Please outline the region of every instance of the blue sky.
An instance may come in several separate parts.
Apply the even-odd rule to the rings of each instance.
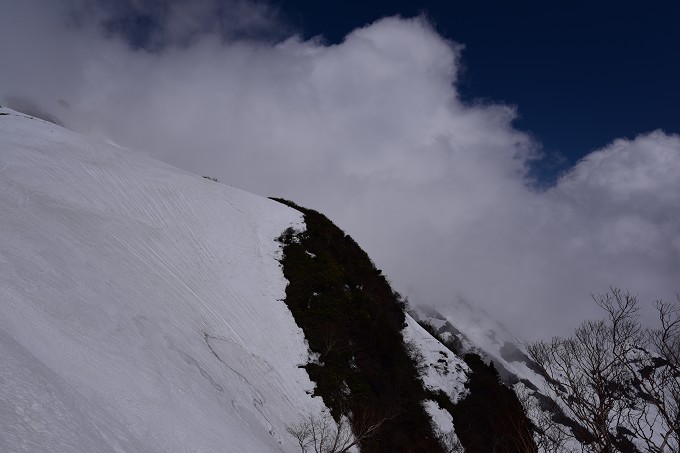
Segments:
[[[620,137],[630,137],[659,128],[667,132],[680,132],[680,32],[680,6],[675,2],[655,2],[643,5],[638,2],[564,2],[526,1],[518,2],[492,1],[470,2],[436,1],[317,2],[300,0],[277,3],[292,23],[308,37],[322,34],[329,43],[339,43],[349,31],[386,15],[412,16],[424,13],[442,36],[465,45],[459,89],[465,99],[508,103],[518,106],[520,115],[515,124],[519,128],[535,135],[548,151],[559,152],[566,160],[558,168],[563,170],[584,155]]]

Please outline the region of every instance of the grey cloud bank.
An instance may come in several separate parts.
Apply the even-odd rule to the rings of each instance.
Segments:
[[[598,314],[589,296],[615,285],[632,290],[646,303],[659,298],[673,298],[680,285],[680,137],[656,131],[628,140],[619,139],[587,156],[546,191],[535,191],[527,173],[532,160],[540,157],[540,145],[511,124],[518,114],[511,105],[462,103],[455,87],[462,47],[440,38],[423,19],[388,18],[352,32],[340,45],[327,46],[317,40],[303,41],[294,37],[275,44],[261,40],[233,38],[213,30],[200,34],[191,32],[196,25],[166,21],[173,36],[192,36],[157,51],[134,50],[116,35],[103,34],[97,20],[77,26],[68,21],[64,9],[48,2],[0,2],[7,13],[0,16],[0,97],[30,100],[71,128],[142,151],[177,166],[256,193],[286,197],[326,213],[361,244],[411,302],[434,304],[444,311],[460,298],[483,308],[520,336],[531,338],[565,333],[583,319]],[[284,28],[261,15],[262,5],[240,4],[239,16],[277,30]],[[209,10],[213,2],[200,2],[198,14]],[[106,13],[92,2],[93,17]]]

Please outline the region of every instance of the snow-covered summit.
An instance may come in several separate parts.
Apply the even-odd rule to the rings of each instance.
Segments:
[[[0,107],[0,359],[0,452],[47,451],[241,452],[297,451],[284,427],[304,412],[322,410],[321,400],[310,396],[313,384],[299,364],[306,363],[308,351],[302,333],[283,302],[286,283],[277,260],[281,249],[275,238],[288,227],[303,228],[301,213],[274,202],[185,172],[130,151],[90,139],[50,123]]]

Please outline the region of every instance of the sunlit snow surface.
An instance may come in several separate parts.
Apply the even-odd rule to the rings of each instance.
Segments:
[[[283,302],[286,284],[278,260],[280,248],[275,239],[286,227],[305,228],[299,213],[277,203],[184,172],[112,145],[99,143],[52,124],[0,108],[0,451],[102,452],[109,451],[178,452],[244,452],[297,451],[284,426],[308,411],[319,411],[323,404],[309,395],[314,387],[303,368],[308,355],[303,336]]]

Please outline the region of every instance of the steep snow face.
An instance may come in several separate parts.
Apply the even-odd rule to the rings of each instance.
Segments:
[[[0,362],[0,452],[43,451],[245,452],[297,451],[284,429],[304,412],[322,410],[321,400],[309,396],[314,386],[299,365],[306,362],[308,353],[304,338],[283,301],[286,283],[277,260],[281,249],[275,240],[286,227],[305,228],[300,213],[269,200],[218,184],[111,145],[95,142],[58,126],[0,108]]]
[[[421,379],[425,388],[435,392],[442,391],[447,395],[451,402],[456,403],[468,393],[465,387],[470,370],[466,363],[443,345],[440,341],[431,336],[412,316],[406,313],[406,325],[402,332],[405,341],[418,350],[413,352],[419,355],[422,368]],[[454,428],[452,415],[432,400],[424,400],[423,405],[432,422],[433,427],[441,442],[451,451],[464,452],[463,448],[460,444]]]
[[[421,364],[423,368],[421,377],[424,387],[433,391],[443,391],[454,404],[466,393],[465,384],[468,379],[469,368],[465,362],[448,349],[421,327],[414,318],[407,313],[406,318],[406,325],[402,332],[405,341],[414,346],[421,355]]]

